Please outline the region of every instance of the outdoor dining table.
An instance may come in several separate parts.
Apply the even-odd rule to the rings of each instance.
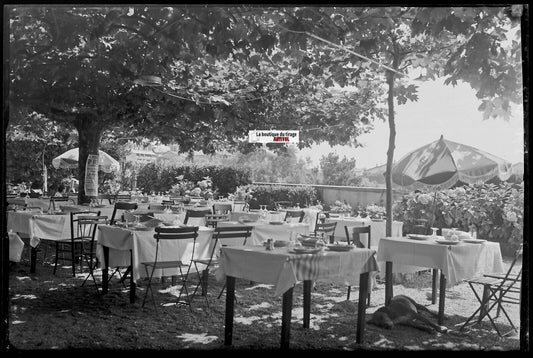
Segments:
[[[369,273],[378,269],[374,250],[355,248],[349,251],[342,252],[325,250],[314,254],[300,254],[292,253],[292,247],[282,247],[266,250],[264,246],[229,246],[221,248],[221,264],[216,273],[217,280],[226,280],[225,328],[224,345],[232,345],[235,291],[235,279],[238,278],[254,282],[274,285],[274,296],[282,296],[282,311],[281,348],[286,350],[289,346],[290,336],[290,326],[294,285],[303,280],[303,328],[309,328],[310,318],[310,309],[312,281],[320,281],[333,282],[349,285],[360,285],[357,322],[356,342],[361,343],[363,339],[365,323],[366,299],[368,291],[368,281]]]
[[[282,223],[274,221],[272,222],[259,220],[259,221],[243,223],[236,221],[223,221],[218,223],[217,226],[238,225],[248,225],[253,227],[251,235],[251,240],[246,241],[248,245],[260,245],[270,238],[282,241],[296,241],[299,234],[309,234],[309,226],[305,223]]]
[[[369,218],[353,217],[343,217],[333,218],[331,217],[325,220],[328,222],[338,222],[334,233],[336,241],[346,241],[345,226],[351,227],[354,226],[371,226],[371,248],[378,249],[380,239],[386,237],[386,220],[373,220]],[[402,237],[403,222],[399,221],[392,221],[392,228],[391,237]],[[366,234],[362,234],[361,241],[366,243]]]
[[[97,241],[97,254],[102,266],[102,293],[106,294],[109,288],[108,283],[108,267],[127,267],[131,270],[130,279],[130,302],[135,303],[136,281],[143,277],[148,277],[141,263],[148,261],[154,261],[156,242],[154,238],[155,230],[154,228],[140,230],[133,227],[128,228],[119,226],[99,225],[96,235]],[[160,243],[158,260],[175,260],[179,257],[188,258],[193,247],[192,240],[165,241]],[[211,249],[213,229],[200,226],[196,240],[195,257],[208,257]],[[159,269],[154,272],[154,277],[178,275],[178,269]]]
[[[424,240],[403,237],[397,238],[387,237],[380,241],[377,253],[377,262],[385,261],[385,304],[387,305],[393,296],[392,278],[393,264],[398,264],[440,270],[439,301],[438,322],[441,326],[444,320],[445,300],[445,293],[446,287],[450,287],[463,281],[487,272],[496,273],[504,273],[504,268],[499,243],[486,241],[479,243],[460,242],[456,244],[441,244],[431,237]]]
[[[27,211],[12,211],[8,213],[7,227],[8,231],[15,232],[24,236],[30,238],[30,273],[36,273],[36,249],[42,239],[54,241],[70,239],[71,235],[70,222],[70,218],[69,214],[56,214],[38,213]]]

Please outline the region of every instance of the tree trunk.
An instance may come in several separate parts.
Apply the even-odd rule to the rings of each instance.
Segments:
[[[392,236],[392,223],[393,219],[392,210],[393,199],[392,190],[392,168],[394,155],[396,131],[395,126],[394,101],[394,86],[395,74],[391,71],[387,71],[388,97],[388,112],[389,134],[389,146],[387,152],[387,160],[385,176],[386,188],[386,236],[388,237]],[[398,61],[397,56],[394,56],[392,67],[396,70],[398,65]]]
[[[78,204],[89,203],[91,198],[85,195],[85,174],[86,164],[89,154],[98,155],[101,135],[101,130],[97,124],[97,120],[94,119],[94,115],[86,114],[80,114],[76,120],[76,128],[78,132],[79,140],[78,176],[79,183]]]

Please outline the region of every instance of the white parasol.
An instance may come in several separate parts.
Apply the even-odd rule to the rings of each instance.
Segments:
[[[66,152],[53,159],[52,162],[53,167],[57,169],[61,168],[74,169],[78,167],[79,148],[74,148]],[[99,151],[99,169],[107,173],[116,172],[120,171],[120,163],[115,159],[108,154],[100,150]]]

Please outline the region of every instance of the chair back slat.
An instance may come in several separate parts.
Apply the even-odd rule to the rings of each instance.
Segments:
[[[205,220],[205,215],[213,214],[212,213],[210,208],[208,209],[195,210],[193,209],[187,209],[184,221],[184,224],[187,224],[190,217],[191,218],[204,218]]]
[[[154,234],[154,238],[158,240],[171,240],[192,239],[196,239],[198,235],[199,226],[191,226],[189,227],[180,227],[176,228],[164,227],[156,227],[155,229],[156,233]]]
[[[138,208],[138,204],[134,202],[116,202],[114,203],[114,207],[109,223],[111,224],[109,225],[114,225],[118,211],[120,210],[122,211],[135,210]]]
[[[315,228],[315,235],[321,235],[323,238],[326,234],[329,238],[330,243],[334,243],[334,235],[336,228],[337,224],[336,220],[332,222],[317,222]]]
[[[302,222],[305,215],[305,212],[302,210],[288,210],[287,209],[286,214],[284,221],[287,221],[287,219],[292,218],[299,218],[298,222]]]
[[[360,248],[371,248],[371,226],[369,225],[367,226],[355,226],[351,227],[345,226],[345,231],[348,244],[353,244]],[[360,239],[360,234],[368,234],[367,243],[367,247],[362,243]],[[349,234],[351,230],[351,235]]]
[[[214,203],[213,206],[213,213],[216,214],[218,213],[223,214],[229,214],[233,209],[233,208],[232,204],[228,203]]]

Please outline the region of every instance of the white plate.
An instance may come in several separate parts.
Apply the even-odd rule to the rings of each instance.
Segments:
[[[475,243],[477,244],[485,242],[487,240],[481,239],[464,239],[461,241],[469,243]]]
[[[407,237],[411,239],[418,240],[426,240],[430,238],[430,236],[426,235],[412,234],[408,234]]]
[[[438,239],[434,241],[439,244],[451,245],[455,245],[460,243],[460,241],[443,240],[440,240]]]
[[[296,254],[313,254],[322,251],[322,249],[320,248],[308,248],[298,247],[294,247],[288,252]]]
[[[345,251],[349,251],[353,249],[355,247],[352,245],[327,245],[327,248],[331,251],[340,251],[344,252]]]

